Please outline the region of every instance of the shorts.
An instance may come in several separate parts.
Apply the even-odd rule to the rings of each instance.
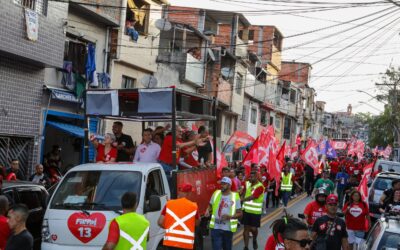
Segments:
[[[348,243],[351,244],[362,244],[360,243],[364,240],[365,232],[363,231],[348,230],[350,229],[347,230],[348,236]]]
[[[248,213],[244,211],[243,210],[242,224],[246,226],[257,227],[257,228],[260,227],[261,215],[262,214],[254,214]]]

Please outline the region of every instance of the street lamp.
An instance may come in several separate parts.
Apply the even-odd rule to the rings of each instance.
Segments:
[[[388,104],[378,99],[377,96],[374,96],[365,91],[361,90],[356,90],[357,92],[366,94],[372,98],[386,105]]]
[[[380,112],[384,112],[383,111],[373,106],[368,103],[361,101],[358,102],[361,104],[363,104],[368,106]]]

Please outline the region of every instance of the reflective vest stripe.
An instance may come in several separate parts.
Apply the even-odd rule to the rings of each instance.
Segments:
[[[212,206],[212,213],[210,222],[209,226],[210,228],[214,228],[215,227],[216,213],[217,213],[219,204],[221,200],[221,190],[216,190],[213,195],[212,198],[213,201]],[[233,216],[236,214],[236,201],[238,194],[235,192],[231,192],[231,197],[232,205],[230,208],[230,215]],[[236,219],[231,219],[230,222],[230,228],[231,232],[236,232],[237,228],[238,220]]]
[[[282,178],[281,189],[283,191],[291,191],[293,186],[292,179],[292,173],[289,173],[289,175],[285,176],[283,172],[282,174]]]
[[[256,214],[261,214],[262,212],[262,210],[264,191],[259,197],[253,200],[248,201],[244,202],[243,207],[244,211],[249,213]],[[254,192],[257,188],[262,187],[264,190],[264,188],[263,184],[259,182],[253,186],[252,185],[249,181],[247,182],[246,183],[246,189],[245,198],[250,197]]]
[[[174,230],[168,229],[167,228],[166,233],[171,233],[180,235],[191,236],[189,237],[194,237],[194,233],[185,231],[183,230],[178,230],[172,229]]]
[[[167,213],[173,217],[176,221],[172,226],[168,228],[166,232],[168,233],[171,232],[171,233],[185,235],[194,237],[194,232],[190,232],[192,231],[186,226],[185,222],[190,219],[196,215],[197,211],[193,211],[193,212],[180,219],[178,216],[169,209],[167,207],[166,212]],[[184,230],[185,231],[179,230],[174,230],[179,224]]]
[[[183,243],[190,244],[194,244],[194,240],[192,240],[181,238],[170,236],[165,236],[164,239],[165,240],[178,242]]]
[[[143,250],[143,247],[141,245],[144,240],[146,237],[149,231],[149,227],[147,227],[143,234],[140,237],[136,242],[130,235],[125,232],[121,230],[120,231],[120,236],[124,238],[128,241],[133,245],[130,249],[131,250]]]

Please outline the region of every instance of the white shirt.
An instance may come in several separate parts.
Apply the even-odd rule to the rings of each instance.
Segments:
[[[157,143],[151,142],[149,144],[145,144],[145,143],[139,145],[136,150],[133,162],[141,162],[156,163],[158,159],[161,149],[161,148]]]

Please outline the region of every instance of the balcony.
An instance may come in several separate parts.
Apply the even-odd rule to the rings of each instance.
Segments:
[[[246,43],[238,37],[236,38],[235,55],[236,56],[240,58],[245,58],[247,57],[247,53],[248,47],[247,43]]]
[[[171,52],[161,52],[157,57],[157,62],[166,64],[172,68],[179,72],[179,81],[182,83],[187,83],[196,87],[202,87],[204,84],[204,80],[205,66],[203,61],[194,57],[189,53]]]

